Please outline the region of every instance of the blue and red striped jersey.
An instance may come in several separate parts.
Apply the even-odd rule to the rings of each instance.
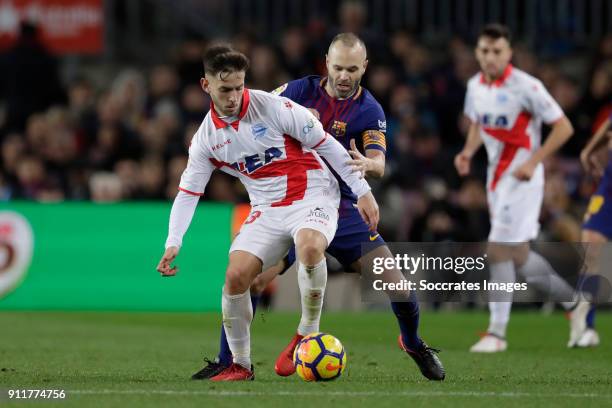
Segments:
[[[370,148],[386,152],[386,142],[385,138],[386,126],[385,114],[381,106],[368,90],[360,86],[352,97],[342,100],[331,97],[325,90],[326,77],[311,75],[287,83],[274,90],[273,93],[282,95],[307,108],[314,109],[318,111],[322,125],[326,132],[333,136],[348,150],[350,149],[350,140],[355,139],[356,146],[363,153]],[[354,201],[356,198],[342,180],[335,174],[339,182],[342,197],[349,198]]]

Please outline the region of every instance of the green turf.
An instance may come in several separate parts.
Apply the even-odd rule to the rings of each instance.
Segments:
[[[327,383],[304,383],[298,377],[280,378],[273,373],[273,361],[296,327],[297,314],[258,313],[253,326],[253,355],[257,377],[255,382],[216,384],[189,380],[189,376],[200,368],[203,356],[212,357],[217,349],[219,314],[0,312],[0,406],[15,407],[35,406],[88,407],[92,406],[151,407],[165,406],[188,407],[238,407],[281,406],[308,407],[329,406],[407,407],[426,406],[443,407],[472,406],[612,406],[612,315],[603,313],[598,316],[598,324],[604,344],[595,350],[566,350],[567,323],[561,314],[548,315],[513,313],[509,334],[509,352],[495,355],[472,355],[466,351],[476,338],[476,332],[485,326],[487,316],[482,313],[427,313],[422,316],[422,335],[433,346],[443,349],[440,355],[447,369],[447,379],[442,383],[428,382],[421,377],[412,361],[395,346],[397,330],[391,313],[342,314],[325,313],[321,328],[340,338],[348,352],[348,369],[339,380]],[[7,401],[6,392],[9,388],[65,389],[68,397],[60,402]]]

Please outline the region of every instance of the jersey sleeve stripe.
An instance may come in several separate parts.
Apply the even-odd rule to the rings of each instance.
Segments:
[[[204,193],[199,193],[188,190],[181,187],[178,187],[178,190],[182,191],[188,194],[196,196],[200,196],[200,197],[204,195]]]
[[[312,147],[312,149],[316,149],[319,146],[327,139],[328,133],[325,133],[325,135],[322,140],[318,142],[315,146]]]

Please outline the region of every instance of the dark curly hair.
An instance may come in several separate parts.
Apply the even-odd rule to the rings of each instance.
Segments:
[[[204,54],[203,61],[204,70],[205,74],[215,75],[220,74],[227,74],[239,71],[247,71],[249,67],[249,59],[243,54],[233,49],[228,45],[216,45],[207,49]]]
[[[500,38],[505,38],[510,44],[512,39],[510,31],[508,27],[502,24],[498,23],[491,23],[484,26],[480,32],[479,37],[487,37],[496,40]]]

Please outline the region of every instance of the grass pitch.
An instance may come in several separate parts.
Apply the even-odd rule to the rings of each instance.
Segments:
[[[568,324],[561,314],[546,316],[534,313],[514,313],[509,328],[509,351],[493,355],[473,355],[466,351],[477,338],[476,333],[486,326],[487,316],[483,313],[425,313],[421,318],[421,334],[431,346],[443,349],[440,356],[447,370],[447,379],[441,383],[429,382],[421,376],[412,360],[398,349],[396,344],[397,330],[395,320],[391,313],[372,312],[357,314],[323,313],[322,329],[338,337],[348,351],[348,368],[339,380],[327,383],[305,383],[296,376],[283,379],[273,373],[274,360],[294,332],[299,319],[297,314],[257,313],[253,326],[253,359],[256,369],[256,381],[246,383],[215,383],[189,380],[190,375],[201,368],[203,356],[213,357],[218,349],[219,314],[188,313],[0,312],[0,406],[15,407],[37,406],[80,407],[230,407],[291,406],[295,407],[344,406],[390,407],[411,406],[458,407],[525,406],[612,406],[612,315],[600,312],[597,325],[604,344],[596,349],[568,350],[565,346],[568,335]],[[7,389],[64,389],[67,397],[60,401],[8,400]]]

